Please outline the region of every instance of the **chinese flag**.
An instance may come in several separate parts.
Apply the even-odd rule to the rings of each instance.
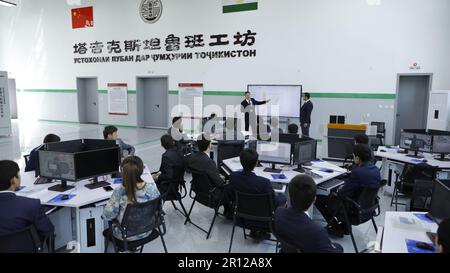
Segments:
[[[82,8],[72,9],[72,28],[75,29],[81,28],[92,27],[94,26],[93,15],[93,8],[92,6],[90,7],[86,7]]]

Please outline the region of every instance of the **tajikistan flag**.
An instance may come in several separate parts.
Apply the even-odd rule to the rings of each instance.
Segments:
[[[258,9],[258,4],[257,0],[222,0],[223,4],[223,13],[228,13],[245,11],[256,10]]]

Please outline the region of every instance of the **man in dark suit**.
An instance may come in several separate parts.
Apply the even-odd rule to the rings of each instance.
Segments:
[[[355,145],[353,153],[353,158],[355,165],[352,170],[352,173],[350,177],[346,179],[344,185],[328,196],[317,196],[316,206],[326,220],[328,224],[327,228],[329,232],[337,237],[343,237],[343,235],[348,233],[348,227],[346,227],[342,220],[342,215],[333,216],[341,203],[340,198],[347,197],[357,202],[364,188],[379,188],[381,184],[381,178],[379,169],[370,161],[371,157],[371,149],[366,145]]]
[[[309,93],[305,93],[304,96],[304,102],[301,108],[300,117],[300,122],[303,136],[309,137],[309,131],[311,124],[311,115],[314,107],[312,102],[310,100],[311,97]]]
[[[256,101],[256,100],[252,98],[251,93],[247,91],[245,94],[245,98],[241,103],[241,111],[245,113],[245,131],[249,131],[250,129],[250,124],[252,127],[252,129],[256,130],[256,122],[255,106],[262,105],[266,104],[270,102],[270,100],[264,101]]]
[[[32,225],[34,225],[42,240],[43,239],[54,235],[54,227],[53,225],[45,214],[41,206],[40,200],[17,196],[15,192],[20,186],[19,166],[14,161],[0,161],[0,235],[4,235],[19,231]]]
[[[217,187],[214,193],[215,198],[220,198],[224,189],[225,183],[225,179],[219,174],[217,166],[215,162],[209,157],[211,146],[211,142],[206,135],[200,135],[197,141],[199,152],[192,155],[188,162],[188,169],[198,172],[205,173],[208,177],[213,185]],[[227,214],[229,208],[225,206],[226,214]]]
[[[274,208],[285,206],[287,201],[284,195],[275,194],[272,184],[268,179],[258,176],[253,172],[258,162],[258,154],[256,151],[249,149],[245,149],[240,154],[240,161],[243,168],[243,172],[235,172],[230,175],[230,180],[229,184],[228,197],[230,200],[234,200],[235,191],[251,194],[256,194],[271,193],[273,202]],[[269,234],[255,230],[251,230],[250,236],[256,239],[266,239],[270,237],[270,234]]]
[[[315,201],[317,188],[313,179],[309,176],[303,175],[299,175],[290,181],[288,188],[289,198],[291,207],[285,208],[278,208],[275,212],[275,233],[279,239],[300,250],[301,253],[342,253],[343,250],[341,246],[331,242],[325,229],[310,218],[306,211],[308,210]],[[284,249],[282,244],[282,251]]]
[[[35,171],[38,159],[38,153],[39,149],[44,145],[40,145],[31,151],[30,154],[28,161],[25,168],[25,172],[28,172]],[[53,134],[49,134],[44,138],[43,143],[44,144],[58,142],[62,141],[61,140],[59,136]]]
[[[176,169],[184,170],[185,166],[184,158],[180,151],[176,148],[174,139],[169,135],[163,135],[161,138],[161,145],[166,151],[163,153],[160,168],[158,173],[153,174],[153,178],[158,187],[159,190],[162,194],[166,192],[168,188],[168,184],[163,183],[177,179],[183,180],[183,177],[176,177],[177,174],[175,173]]]

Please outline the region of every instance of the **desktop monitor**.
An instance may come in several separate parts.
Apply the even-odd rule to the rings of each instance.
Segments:
[[[301,140],[300,136],[297,134],[279,134],[279,142],[282,143],[293,143],[300,142]]]
[[[441,161],[448,161],[448,159],[445,159],[445,155],[448,154],[450,154],[450,135],[434,135],[433,140],[433,148],[432,146],[433,153],[441,154]]]
[[[270,142],[264,141],[257,141],[257,151],[259,155],[259,161],[266,163],[272,163],[272,168],[265,169],[266,172],[271,172],[278,173],[282,170],[275,168],[275,164],[290,165],[291,161],[291,144],[287,143]]]
[[[89,178],[93,178],[97,183],[97,177],[112,174],[119,172],[120,162],[121,158],[117,148],[106,148],[98,150],[76,153],[74,158],[76,169],[76,174],[77,180],[84,180]],[[100,186],[95,183],[94,184],[99,187]]]
[[[222,140],[217,142],[217,163],[219,170],[221,166],[222,161],[227,159],[237,157],[239,156],[241,151],[244,149],[245,145],[245,141],[241,140],[232,140],[230,141],[226,140],[222,141]]]
[[[56,191],[61,192],[69,190],[75,187],[71,186],[67,186],[67,181],[76,181],[75,167],[75,163],[73,154],[69,153],[50,151],[44,151],[40,150],[38,153],[39,169],[40,177],[44,179],[48,179],[52,180],[54,179],[61,180],[63,184],[54,186],[48,189],[51,191]]]
[[[404,149],[407,151],[414,151],[415,155],[410,157],[418,157],[418,151],[423,152],[430,153],[432,152],[432,148],[433,136],[425,132],[421,132],[412,130],[410,131],[405,130],[401,132],[400,144],[400,148]]]
[[[431,202],[430,211],[427,215],[432,219],[439,224],[445,219],[450,218],[450,180],[444,181],[436,180],[434,184],[434,188],[432,197]]]
[[[294,165],[298,165],[298,168],[294,171],[297,171],[303,173],[305,172],[302,166],[312,166],[311,162],[317,159],[317,141],[315,140],[310,140],[306,141],[295,143],[294,153],[293,160]]]

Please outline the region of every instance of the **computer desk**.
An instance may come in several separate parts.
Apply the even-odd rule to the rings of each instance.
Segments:
[[[93,182],[88,180],[72,183],[68,181],[68,185],[74,186],[75,188],[62,193],[49,191],[48,188],[59,183],[44,184],[42,185],[34,185],[34,181],[36,180],[34,172],[25,173],[21,172],[21,186],[26,187],[15,194],[21,196],[39,199],[42,205],[52,206],[62,208],[49,215],[49,217],[55,226],[55,232],[56,236],[55,241],[56,248],[62,247],[72,240],[77,241],[80,245],[80,251],[83,253],[102,253],[104,250],[104,239],[102,233],[106,225],[101,217],[104,207],[114,191],[107,192],[102,188],[91,190],[84,186]],[[77,195],[73,198],[61,203],[49,203],[49,201],[60,194],[70,194]],[[155,183],[147,166],[146,165],[142,179],[148,183]],[[114,184],[110,176],[105,176],[113,189],[117,188],[120,184]]]
[[[389,148],[384,146],[380,146],[375,154],[376,157],[382,157],[382,166],[381,175],[383,179],[387,179],[388,185],[392,187],[393,183],[392,182],[392,174],[389,173],[389,162],[393,162],[397,164],[400,164],[404,166],[411,165],[417,165],[421,163],[420,159],[417,159],[409,157],[405,154],[398,153],[399,148]],[[436,167],[440,170],[450,170],[450,162],[440,161],[434,158],[432,154],[427,153],[423,153],[424,158],[428,161],[425,163],[431,166]]]
[[[347,170],[325,161],[321,160],[313,161],[313,167],[304,167],[307,168],[312,168],[314,173],[318,175],[312,175],[312,177],[317,185],[321,185],[320,184],[335,178],[347,172]],[[282,172],[280,173],[285,175],[286,179],[279,180],[272,177],[272,173],[264,172],[265,167],[270,167],[269,164],[261,164],[267,166],[260,167],[256,167],[254,171],[256,175],[269,179],[273,183],[283,184],[282,190],[276,189],[273,190],[278,193],[286,194],[287,188],[287,184],[295,177],[302,174],[298,172],[292,170],[297,167],[287,166],[281,166]],[[224,165],[232,172],[237,172],[243,170],[239,157],[228,159],[223,161]],[[330,173],[319,171],[320,168],[325,168],[334,170],[334,172]],[[319,194],[325,195],[329,194],[329,192],[318,191]],[[308,211],[310,215],[313,215],[313,205]],[[230,171],[223,169],[227,174]]]
[[[415,214],[423,215],[423,212],[386,212],[385,219],[385,225],[382,231],[381,252],[384,253],[408,253],[406,242],[407,239],[433,244],[426,233],[431,232],[436,233],[438,228],[438,224],[424,221],[415,216]],[[400,221],[400,217],[406,218],[412,221],[412,224],[403,223]]]

